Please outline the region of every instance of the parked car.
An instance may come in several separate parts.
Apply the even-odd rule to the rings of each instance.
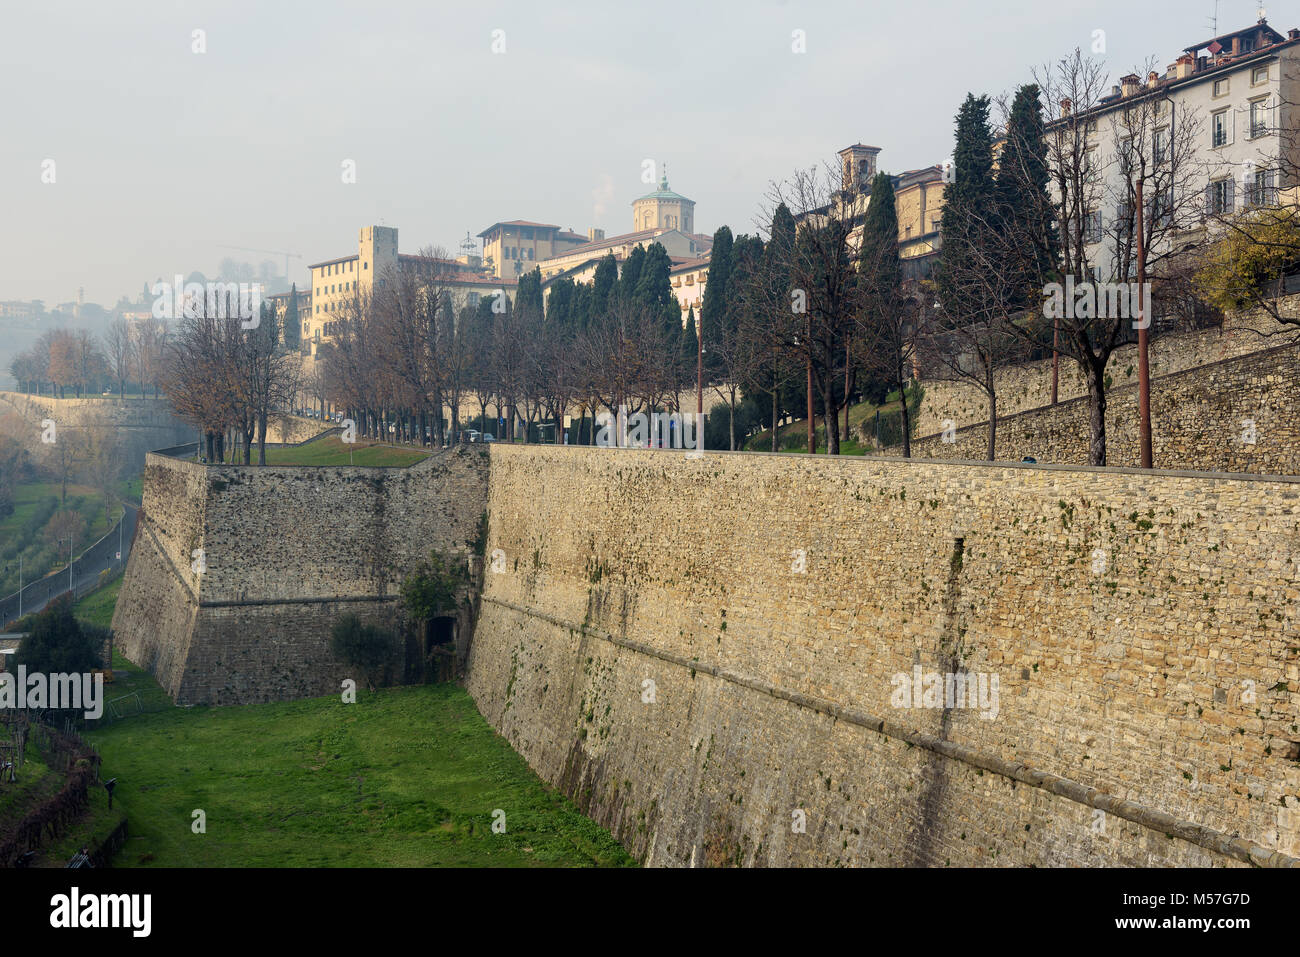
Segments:
[[[495,436],[491,433],[482,433],[480,441],[485,442],[495,442],[496,440]]]

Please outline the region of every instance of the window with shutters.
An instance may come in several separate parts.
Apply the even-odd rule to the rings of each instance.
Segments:
[[[1090,211],[1085,216],[1083,227],[1083,238],[1086,244],[1097,243],[1101,241],[1102,233],[1102,223],[1100,211]]]
[[[1212,147],[1217,148],[1228,144],[1230,140],[1230,128],[1231,118],[1228,110],[1222,110],[1213,114],[1211,123],[1212,139]]]
[[[1250,135],[1252,139],[1268,135],[1270,128],[1269,118],[1270,110],[1270,102],[1267,96],[1250,101]]]
[[[1207,192],[1207,211],[1213,215],[1221,215],[1231,213],[1233,209],[1234,189],[1231,177],[1211,182]]]

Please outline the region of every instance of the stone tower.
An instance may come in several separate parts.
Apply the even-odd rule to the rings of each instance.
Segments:
[[[633,232],[649,229],[673,229],[686,233],[694,233],[693,213],[695,202],[669,189],[666,166],[658,189],[633,201]]]

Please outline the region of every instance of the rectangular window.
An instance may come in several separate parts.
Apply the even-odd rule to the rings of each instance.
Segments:
[[[1153,159],[1156,164],[1163,164],[1167,159],[1169,135],[1169,131],[1167,127],[1163,127],[1155,130],[1153,138]]]
[[[1218,148],[1228,144],[1230,140],[1230,114],[1228,110],[1222,110],[1213,114],[1211,126],[1212,134],[1212,147]]]
[[[1151,202],[1151,220],[1158,227],[1168,227],[1172,225],[1173,197],[1172,187],[1156,193]]]
[[[1229,81],[1227,77],[1215,79],[1213,86],[1213,97],[1219,97],[1226,95],[1229,91]]]
[[[1251,86],[1257,86],[1262,85],[1268,82],[1269,74],[1269,70],[1267,66],[1255,68],[1252,72],[1251,77]]]
[[[1269,99],[1265,97],[1251,101],[1250,106],[1250,135],[1252,139],[1267,135],[1269,131]]]
[[[1259,167],[1250,171],[1247,176],[1244,192],[1246,203],[1257,206],[1270,205],[1276,205],[1278,201],[1277,190],[1278,171]]]
[[[1227,178],[1211,182],[1208,188],[1207,209],[1211,215],[1221,215],[1230,214],[1233,210],[1234,188],[1232,178]]]
[[[1101,241],[1102,233],[1102,224],[1100,211],[1089,211],[1085,217],[1083,227],[1083,236],[1085,243],[1097,243]]]

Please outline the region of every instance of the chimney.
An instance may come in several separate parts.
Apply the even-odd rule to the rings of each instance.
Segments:
[[[1196,59],[1191,53],[1187,53],[1182,56],[1180,56],[1174,65],[1175,79],[1182,79],[1190,76],[1196,71]]]
[[[1061,113],[1062,117],[1071,115],[1072,103],[1071,99],[1067,97],[1060,101]]]
[[[1296,28],[1288,29],[1288,33],[1287,35],[1290,40],[1300,39],[1300,29]]]
[[[1129,97],[1138,92],[1139,86],[1139,77],[1135,74],[1129,74],[1121,78],[1122,90],[1123,97]]]
[[[1147,82],[1147,87],[1153,88],[1160,82],[1160,74],[1154,70],[1148,73]]]
[[[592,227],[588,231],[588,242],[595,242],[605,239],[605,230]]]

